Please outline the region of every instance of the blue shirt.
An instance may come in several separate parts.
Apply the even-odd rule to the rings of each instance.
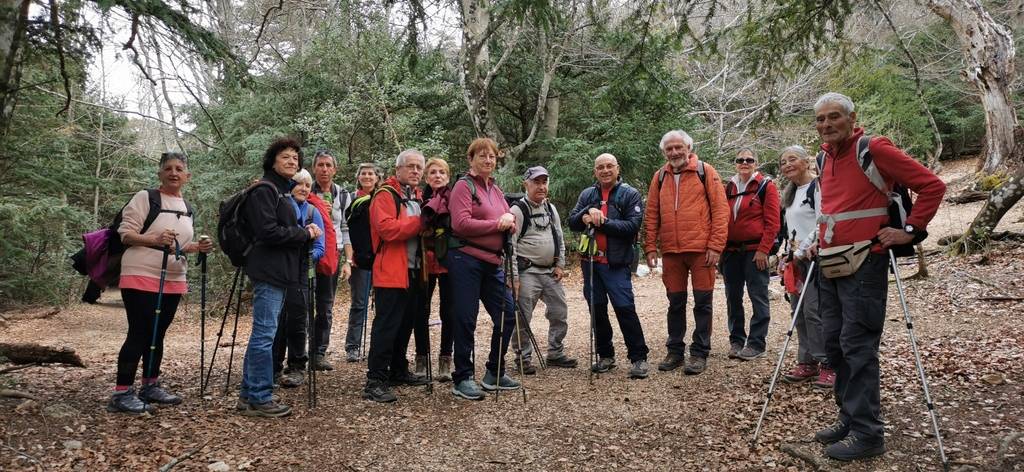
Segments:
[[[308,210],[312,209],[313,222],[321,231],[321,235],[314,241],[313,248],[313,257],[314,261],[318,261],[324,254],[324,246],[325,242],[324,231],[324,223],[319,211],[314,207],[308,203],[308,201],[300,203],[292,197],[291,200],[296,213],[298,223],[300,227],[304,227]]]

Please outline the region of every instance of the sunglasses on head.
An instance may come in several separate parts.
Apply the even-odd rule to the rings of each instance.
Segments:
[[[734,160],[736,164],[754,164],[756,161],[756,159],[749,157],[738,157]]]

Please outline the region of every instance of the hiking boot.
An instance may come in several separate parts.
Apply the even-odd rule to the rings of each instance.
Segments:
[[[537,371],[536,367],[528,360],[521,360],[523,361],[516,360],[513,365],[516,370],[520,370],[521,366],[521,374],[526,375],[536,375]]]
[[[176,405],[182,402],[182,397],[170,393],[161,387],[159,382],[144,384],[139,391],[139,399],[147,403],[151,403],[167,405]]]
[[[470,400],[483,400],[485,395],[479,388],[474,380],[470,379],[467,379],[454,384],[451,391],[455,396]]]
[[[685,360],[684,355],[680,354],[672,353],[668,353],[665,358],[662,362],[658,364],[658,370],[663,371],[670,371],[674,370],[683,365]]]
[[[137,396],[134,387],[129,387],[129,389],[112,394],[106,410],[113,413],[125,413],[135,415],[140,415],[146,413],[155,413],[155,407],[146,403]]]
[[[830,458],[842,461],[849,461],[863,459],[878,456],[885,453],[884,439],[879,438],[873,440],[859,437],[855,434],[850,434],[843,439],[825,448],[824,453]]]
[[[782,377],[784,381],[791,384],[801,383],[816,378],[819,374],[818,366],[814,363],[799,363]]]
[[[406,371],[401,373],[395,374],[390,377],[389,382],[392,386],[400,386],[404,385],[411,386],[418,386],[427,385],[429,382],[427,378],[423,376],[416,375],[408,371]]]
[[[326,354],[319,354],[314,357],[313,369],[319,371],[330,371],[335,370],[333,366],[326,358]]]
[[[283,374],[280,381],[280,386],[284,388],[295,388],[300,386],[304,383],[305,377],[303,369],[290,369]]]
[[[834,386],[836,374],[834,369],[823,365],[820,369],[817,379],[813,382],[812,386],[816,388],[825,389],[832,389]]]
[[[749,361],[764,357],[766,355],[764,350],[757,350],[748,346],[745,347],[737,353],[737,358],[745,361]]]
[[[684,374],[689,375],[696,375],[702,373],[706,369],[707,363],[707,359],[704,357],[699,357],[691,354],[691,356],[687,360],[684,369]]]
[[[346,361],[351,363],[354,362],[358,362],[361,358],[358,350],[347,350],[346,353]]]
[[[415,375],[420,376],[427,377],[428,373],[427,360],[427,356],[416,355],[415,360],[415,366],[414,371]]]
[[[648,377],[649,373],[649,363],[645,360],[640,360],[632,363],[631,368],[629,372],[629,378],[636,379],[643,379]]]
[[[239,411],[246,410],[249,404],[248,399],[239,397],[236,402],[235,409]],[[277,403],[281,402],[281,397],[277,394],[271,394],[271,401]]]
[[[289,406],[273,401],[260,404],[245,403],[246,408],[238,412],[242,415],[246,416],[270,418],[277,418],[286,416],[290,414],[291,410]]]
[[[596,373],[604,373],[610,370],[615,367],[615,362],[614,358],[600,358],[598,362],[592,365],[591,370]]]
[[[815,433],[814,439],[820,443],[828,445],[839,441],[848,436],[850,430],[850,426],[839,421]]]
[[[397,397],[386,383],[382,382],[367,383],[362,394],[363,398],[369,400],[380,403],[390,403],[396,401]]]
[[[283,377],[283,372],[281,371],[275,371],[273,375],[272,388],[277,389],[275,388],[280,388],[281,381]]]
[[[438,372],[436,379],[441,382],[447,382],[452,380],[452,356],[439,356],[438,361],[438,366],[437,370]]]
[[[578,361],[575,359],[564,355],[557,358],[550,358],[550,357],[546,359],[546,364],[551,367],[566,368],[576,368],[578,365]]]
[[[728,356],[729,359],[739,359],[739,352],[743,350],[744,346],[739,344],[731,344]]]
[[[488,370],[482,379],[481,383],[483,390],[490,392],[498,390],[515,390],[521,388],[520,383],[511,378],[507,374],[503,374],[500,379],[496,378],[496,374]]]

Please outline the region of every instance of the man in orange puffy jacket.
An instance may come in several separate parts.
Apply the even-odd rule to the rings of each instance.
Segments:
[[[685,316],[687,281],[692,278],[695,328],[684,372],[690,376],[704,372],[709,351],[712,322],[712,299],[717,263],[726,243],[728,228],[728,206],[719,175],[712,166],[702,161],[692,151],[693,139],[683,130],[673,130],[665,134],[661,140],[660,147],[667,162],[653,176],[649,187],[645,215],[645,232],[644,249],[648,265],[653,268],[657,265],[659,248],[664,266],[662,276],[669,302],[667,317],[668,337],[666,343],[667,355],[657,368],[663,371],[672,371],[684,364],[686,320]]]

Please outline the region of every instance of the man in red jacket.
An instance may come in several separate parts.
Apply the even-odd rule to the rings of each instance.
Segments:
[[[729,222],[727,243],[720,264],[725,286],[731,346],[728,357],[746,360],[751,360],[765,356],[765,342],[770,320],[768,289],[769,280],[768,259],[780,226],[780,198],[777,188],[770,178],[757,171],[758,163],[756,156],[750,148],[743,148],[737,154],[735,161],[736,174],[726,184],[725,190],[729,205]],[[752,306],[749,335],[746,331],[743,298],[745,284]]]
[[[819,221],[819,247],[824,248],[875,240],[868,256],[854,273],[845,277],[827,278],[819,275],[821,316],[828,360],[836,372],[835,399],[839,408],[838,421],[814,435],[818,441],[830,445],[824,450],[827,456],[840,460],[854,460],[880,455],[885,453],[883,424],[880,417],[879,346],[885,319],[889,263],[888,247],[919,241],[924,238],[926,225],[934,216],[945,192],[945,183],[883,136],[868,137],[867,149],[873,164],[865,172],[857,155],[858,143],[864,135],[863,129],[857,127],[853,102],[847,97],[837,93],[826,93],[815,103],[815,126],[823,142],[824,160],[820,170],[821,214]],[[886,211],[890,199],[868,178],[869,174],[882,186],[890,191],[896,183],[916,192],[918,196],[903,228],[892,228]]]
[[[410,372],[406,355],[416,316],[420,313],[420,306],[423,302],[422,261],[419,235],[421,231],[420,215],[421,209],[418,185],[424,169],[425,159],[418,150],[410,149],[401,152],[396,160],[395,176],[386,180],[381,188],[373,194],[370,205],[370,232],[375,254],[372,283],[374,288],[376,311],[371,330],[368,358],[367,382],[363,394],[364,399],[385,403],[398,400],[391,390],[391,385],[426,385],[427,379]]]

